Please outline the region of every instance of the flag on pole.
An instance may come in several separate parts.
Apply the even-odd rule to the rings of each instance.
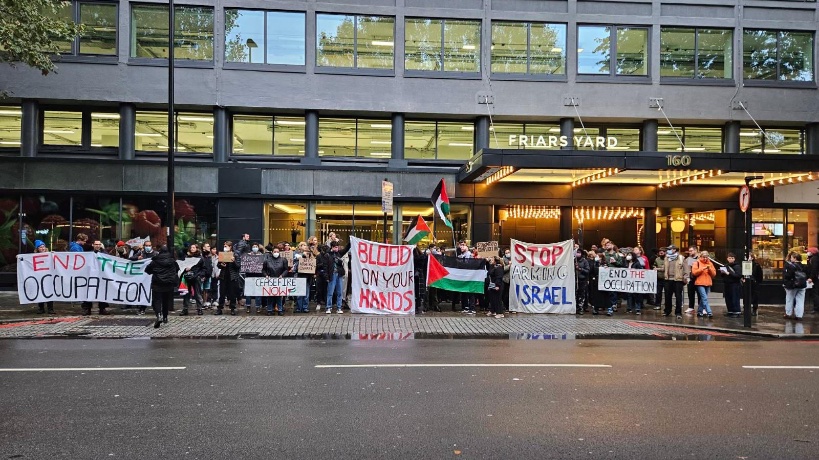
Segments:
[[[444,179],[442,179],[431,196],[431,201],[437,213],[447,227],[454,228],[449,218],[450,210],[450,205],[445,186]]]
[[[409,227],[402,240],[408,244],[415,245],[432,232],[420,214],[414,221]]]
[[[427,273],[427,286],[450,291],[483,294],[484,290],[484,284],[487,273],[484,259],[462,259],[446,256],[434,256],[430,254],[428,258]]]

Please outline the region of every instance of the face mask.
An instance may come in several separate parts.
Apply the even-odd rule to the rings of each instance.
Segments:
[[[511,258],[511,254],[510,253],[506,253],[505,252],[504,257],[508,259]]]
[[[274,258],[278,258],[280,257],[280,253],[273,253],[272,256]]]
[[[626,258],[627,261],[631,261],[632,260],[632,256],[630,255],[629,254]]]
[[[259,249],[257,247],[253,247],[252,250],[253,253],[258,253]]]
[[[152,247],[145,247],[144,250],[147,253],[151,253],[152,251]]]
[[[226,246],[223,248],[225,253],[226,252],[227,252],[231,249],[227,246]]]
[[[580,258],[582,257],[582,253],[576,253],[576,258]]]

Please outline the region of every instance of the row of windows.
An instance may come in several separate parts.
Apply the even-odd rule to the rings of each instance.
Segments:
[[[225,9],[225,62],[236,63],[304,66],[306,52],[305,12],[295,12]],[[390,71],[394,69],[395,17],[331,14],[318,13],[316,17],[316,66],[327,68]],[[406,18],[405,22],[404,67],[407,72],[452,72],[477,74],[481,72],[481,20]],[[565,78],[567,54],[567,24],[493,21],[491,25],[490,71],[494,74],[524,75]],[[660,59],[660,77],[698,79],[733,79],[733,29],[661,27]],[[579,75],[649,76],[650,27],[642,26],[579,25],[577,29],[577,70]],[[810,81],[814,79],[813,32],[745,29],[742,36],[743,78],[747,80]],[[85,24],[87,33],[72,42],[59,43],[64,54],[95,55],[116,55],[117,4],[108,3],[76,2],[65,7],[63,17]],[[175,10],[175,59],[214,61],[214,11],[212,7],[178,6]],[[131,12],[130,58],[168,59],[168,6],[132,4]]]
[[[231,118],[232,155],[305,156],[305,118],[301,116],[271,116],[236,114]],[[74,149],[118,148],[120,115],[115,112],[46,110],[41,111],[40,145],[47,149],[70,147]],[[331,157],[390,158],[392,149],[392,125],[390,119],[328,118],[319,119],[319,156]],[[474,154],[474,123],[465,121],[406,120],[404,128],[404,154],[406,159],[437,160],[466,160]],[[560,126],[555,123],[512,123],[502,122],[491,125],[489,144],[490,148],[558,149],[559,145],[550,139],[560,138]],[[706,152],[723,152],[723,130],[718,127],[683,126],[674,128],[661,127],[656,131],[659,151]],[[739,135],[741,153],[780,153],[801,154],[805,152],[805,129],[770,128],[763,131],[753,128],[741,128]],[[179,112],[176,117],[177,127],[176,140],[179,153],[213,153],[214,121],[211,113]],[[151,111],[137,111],[134,135],[135,150],[142,152],[166,152],[168,147],[167,113]],[[584,126],[574,128],[576,149],[597,149],[583,141],[587,137],[608,137],[616,139],[616,144],[609,144],[604,148],[611,150],[642,151],[640,127]],[[0,107],[0,148],[12,149],[21,146],[22,113],[20,107]]]

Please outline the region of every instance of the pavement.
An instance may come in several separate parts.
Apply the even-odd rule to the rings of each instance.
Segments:
[[[767,305],[761,307],[750,328],[743,327],[743,318],[727,318],[723,299],[716,293],[709,298],[714,318],[698,318],[692,314],[683,315],[683,319],[664,317],[650,306],[644,309],[641,315],[627,314],[622,306],[612,318],[602,315],[541,315],[523,314],[507,315],[502,319],[487,317],[480,313],[471,316],[449,311],[449,304],[442,304],[443,313],[431,312],[410,317],[343,314],[328,315],[313,308],[310,314],[292,314],[292,305],[288,305],[285,316],[271,316],[246,312],[240,308],[238,316],[213,316],[213,310],[206,310],[203,316],[180,317],[181,299],[176,301],[177,311],[158,329],[153,328],[153,315],[138,316],[135,309],[108,308],[111,314],[103,315],[81,316],[79,303],[55,303],[56,315],[38,314],[36,305],[20,305],[15,292],[0,292],[0,338],[180,338],[400,340],[423,339],[560,339],[609,338],[711,340],[774,339],[819,339],[819,314],[812,313],[809,305],[802,321],[783,319],[784,306]]]

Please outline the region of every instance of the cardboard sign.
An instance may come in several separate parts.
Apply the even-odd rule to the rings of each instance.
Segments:
[[[219,252],[218,255],[218,262],[221,263],[230,263],[234,262],[234,253],[230,251],[226,251],[228,252]]]
[[[317,257],[303,257],[299,259],[298,269],[298,273],[303,274],[316,274],[316,269]]]
[[[306,278],[277,278],[255,277],[249,277],[245,279],[244,295],[249,297],[292,296],[305,296],[307,292]]]
[[[478,253],[478,258],[486,258],[498,256],[499,250],[499,246],[497,241],[492,241],[488,242],[476,242],[476,249]]]
[[[243,254],[240,259],[240,273],[261,274],[263,269],[265,254]]]
[[[281,251],[282,257],[284,257],[287,261],[289,269],[290,268],[292,268],[294,264],[294,253],[291,249],[291,251]]]

